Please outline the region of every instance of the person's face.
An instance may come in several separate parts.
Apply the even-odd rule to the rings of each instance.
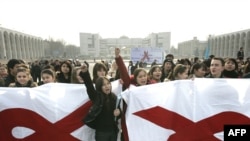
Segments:
[[[0,75],[3,74],[7,74],[7,69],[4,67],[0,67]]]
[[[172,68],[172,64],[170,62],[166,62],[164,65],[164,69],[167,71],[171,70]]]
[[[80,77],[80,74],[81,70],[79,70],[81,69],[77,70],[76,75],[76,77],[79,83],[84,83],[83,79]]]
[[[28,83],[29,79],[30,79],[28,74],[25,72],[19,72],[16,74],[16,78],[17,82],[18,82],[22,85],[26,85]]]
[[[191,66],[187,63],[182,64],[185,65],[187,68],[189,70]]]
[[[233,61],[229,60],[230,61],[225,62],[225,70],[230,71],[235,70],[235,63]]]
[[[224,66],[222,66],[222,64],[220,60],[216,60],[212,59],[210,67],[210,71],[213,77],[220,77],[223,70],[224,70]]]
[[[112,93],[111,92],[111,83],[107,80],[105,78],[102,86],[102,89],[103,93],[108,94]]]
[[[66,65],[68,64],[63,64],[61,67],[61,68],[62,73],[66,74],[69,73],[69,69],[70,70],[68,66]]]
[[[146,85],[147,83],[147,76],[146,72],[142,71],[141,70],[136,78],[137,85],[138,83],[141,87],[141,85]]]
[[[155,80],[160,80],[161,76],[162,76],[162,72],[160,68],[156,68],[153,72],[152,74],[152,78]]]
[[[16,74],[17,70],[20,65],[21,64],[15,64],[13,68],[10,68],[10,72],[14,77]]]
[[[238,59],[237,58],[238,69],[242,69],[242,61]]]
[[[206,70],[202,67],[197,70],[194,70],[194,73],[196,77],[204,77],[206,72]]]
[[[44,84],[49,83],[54,83],[55,81],[55,79],[52,75],[45,73],[42,74],[42,79],[44,83]]]
[[[178,78],[176,79],[181,80],[189,78],[188,77],[188,69],[187,69],[182,73],[178,73],[177,77],[178,75]]]
[[[104,69],[100,69],[102,70],[97,71],[97,76],[99,77],[103,77],[107,74],[106,73]]]

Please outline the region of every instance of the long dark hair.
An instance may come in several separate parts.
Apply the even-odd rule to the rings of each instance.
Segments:
[[[99,76],[98,77],[97,72],[101,70],[102,68],[105,72],[105,77],[107,74],[107,70],[106,66],[102,63],[96,63],[93,68],[93,83],[95,83]]]
[[[106,77],[98,77],[96,80],[95,85],[96,91],[101,93],[106,97],[110,97],[114,103],[115,100],[116,102],[116,96],[111,90],[110,94],[107,95],[103,93],[105,92],[102,91],[102,87],[104,83],[104,80],[106,80],[110,83],[111,87],[112,90],[112,86],[108,78]],[[105,100],[104,98],[103,100]]]
[[[187,68],[188,67],[182,64],[177,64],[172,72],[169,74],[168,79],[171,80],[176,80],[176,77],[179,75],[177,74],[181,74],[185,72]]]

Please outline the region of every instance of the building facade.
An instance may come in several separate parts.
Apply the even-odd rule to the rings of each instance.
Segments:
[[[30,35],[16,31],[5,28],[0,27],[0,59],[10,59],[14,58],[19,59],[34,59],[39,58],[44,56],[44,42],[41,38]]]
[[[208,42],[206,41],[199,41],[196,36],[195,38],[194,36],[193,40],[186,41],[179,43],[178,44],[178,58],[192,58],[196,57],[203,58],[204,56],[206,47],[208,46]]]
[[[125,58],[129,59],[130,57],[131,52],[131,48],[136,47],[162,47],[167,54],[170,50],[170,45],[171,33],[169,32],[163,32],[159,33],[153,33],[149,34],[146,38],[130,38],[126,36],[122,36],[119,38],[107,38],[103,39],[99,34],[84,33],[80,33],[80,54],[87,57],[92,56],[96,58],[114,58],[114,48],[119,47],[122,51],[121,50],[121,55]]]
[[[222,58],[230,57],[237,58],[237,52],[241,46],[242,47],[244,48],[245,58],[250,57],[250,29],[247,30],[244,30],[226,34],[214,36],[209,36],[208,43],[209,43],[210,53],[218,57],[224,57]]]

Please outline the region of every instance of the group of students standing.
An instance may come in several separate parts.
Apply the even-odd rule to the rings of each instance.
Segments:
[[[1,87],[27,87],[31,88],[35,87],[49,83],[67,83],[82,84],[86,86],[87,93],[92,103],[91,107],[88,114],[83,118],[83,122],[91,127],[95,129],[95,141],[116,141],[118,131],[117,122],[121,114],[121,110],[117,106],[117,96],[111,91],[112,89],[111,83],[114,79],[106,77],[108,73],[106,66],[102,62],[98,62],[94,64],[92,76],[90,74],[88,70],[90,66],[86,62],[79,66],[75,66],[68,60],[60,62],[59,71],[55,71],[55,66],[52,65],[53,63],[45,65],[41,70],[41,81],[37,81],[33,80],[32,75],[31,68],[21,60],[16,59],[12,59],[8,61],[7,66],[2,65],[4,69],[2,74],[2,68],[1,71]]]
[[[1,64],[0,67],[0,86],[5,87],[34,87],[48,83],[67,83],[84,84],[86,87],[87,93],[92,103],[92,105],[87,116],[83,117],[83,121],[90,127],[95,129],[95,137],[96,141],[117,141],[117,134],[118,132],[117,121],[120,117],[123,125],[125,125],[124,113],[126,112],[126,103],[124,103],[123,108],[117,107],[117,95],[112,92],[111,82],[119,79],[124,91],[131,87],[135,87],[152,84],[171,81],[188,79],[203,78],[246,78],[250,72],[250,64],[248,61],[244,62],[242,60],[233,58],[221,58],[212,56],[207,60],[201,61],[198,59],[192,63],[189,59],[184,59],[178,60],[176,64],[173,61],[174,57],[171,55],[167,56],[163,63],[159,65],[155,64],[148,70],[144,68],[136,67],[133,66],[133,62],[130,62],[129,66],[125,66],[123,58],[120,55],[120,49],[115,47],[115,60],[112,65],[112,68],[108,68],[103,62],[96,62],[93,68],[92,77],[89,71],[89,64],[86,62],[78,66],[73,66],[71,61],[67,60],[53,65],[53,63],[45,65],[41,70],[41,81],[34,81],[31,74],[32,67],[27,66],[23,61],[16,59],[10,59],[6,66]],[[128,140],[127,132],[123,132],[121,140]],[[122,126],[123,130],[126,131],[126,126]],[[56,66],[58,70],[55,69]]]

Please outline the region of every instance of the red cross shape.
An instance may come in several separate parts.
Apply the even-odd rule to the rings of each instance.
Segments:
[[[144,54],[142,59],[141,60],[143,63],[145,60],[146,59],[149,61],[150,58],[149,57],[148,51],[144,51]]]
[[[0,140],[3,141],[58,141],[79,141],[79,139],[77,139],[71,135],[69,134],[84,125],[82,121],[83,117],[87,114],[90,107],[92,105],[90,101],[89,101],[71,113],[67,116],[53,124],[38,114],[33,111],[25,109],[19,108],[7,109],[0,112]],[[29,128],[35,131],[34,133],[22,139],[18,139],[12,136],[12,128],[19,126]]]
[[[194,122],[172,111],[163,108],[158,106],[152,108],[144,110],[134,113],[134,114],[151,122],[166,129],[170,129],[175,131],[175,133],[169,136],[169,137],[168,141],[218,141],[220,140],[213,136],[216,133],[223,131],[223,129],[225,124],[250,124],[250,119],[246,116],[242,114],[236,112],[228,111],[219,113],[212,116],[204,119],[197,122]]]

